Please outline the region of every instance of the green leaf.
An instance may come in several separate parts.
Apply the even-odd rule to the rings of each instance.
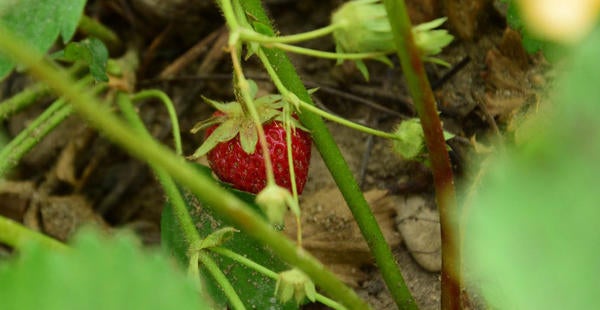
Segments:
[[[261,274],[230,259],[216,254],[210,254],[214,256],[215,261],[225,273],[248,309],[293,309],[297,307],[292,303],[283,305],[276,302],[274,293],[276,281]],[[276,272],[286,270],[287,266],[259,243],[243,233],[237,233],[221,246],[244,256]],[[188,245],[174,217],[172,207],[167,203],[164,208],[161,220],[161,239],[166,250],[178,259],[183,266],[187,266],[187,254]],[[201,237],[207,236],[219,228],[233,226],[219,217],[208,208],[203,207],[194,196],[187,192],[183,191],[187,206],[197,224]],[[211,281],[210,276],[203,267],[200,272],[204,275],[206,287],[215,301],[224,307],[226,303],[226,299],[217,284]],[[259,212],[258,206],[253,204],[254,196],[244,192],[232,190],[238,197],[252,205],[257,212]],[[198,169],[210,176],[211,170],[207,167],[198,165]]]
[[[91,75],[98,81],[106,82],[108,81],[108,77],[106,73],[106,68],[109,55],[106,47],[98,38],[91,38],[80,42],[72,42],[67,45],[63,51],[55,53],[53,56],[62,60],[70,61],[74,62],[79,61],[86,63],[89,67]]]
[[[22,41],[29,45],[32,50],[42,53],[47,52],[60,34],[64,42],[70,40],[74,33],[82,13],[86,0],[80,0],[58,1],[48,0],[9,0],[9,2],[0,5],[0,29],[9,31]],[[0,53],[0,80],[10,73],[14,66],[13,61]]]
[[[488,164],[489,170],[468,209],[465,231],[465,266],[470,266],[470,276],[478,286],[492,309],[596,309],[600,303],[598,281],[600,274],[600,235],[596,221],[600,216],[598,184],[600,149],[600,111],[598,104],[600,89],[597,84],[600,79],[600,29],[596,29],[594,33],[568,57],[562,68],[568,68],[555,82],[556,87],[552,92],[552,105],[541,104],[545,111],[520,130],[528,131],[524,143]]]
[[[232,139],[238,134],[240,129],[239,127],[238,120],[234,119],[228,119],[217,127],[206,139],[203,143],[194,153],[190,158],[194,159],[205,155],[218,144]]]
[[[255,152],[258,141],[258,134],[257,129],[253,121],[248,119],[244,121],[240,124],[240,128],[239,133],[240,143],[244,152],[248,154],[252,154]]]
[[[0,264],[0,298],[3,309],[44,309],[48,310],[81,309],[97,310],[110,309],[208,309],[208,303],[200,298],[197,289],[162,253],[142,251],[132,237],[122,235],[112,239],[101,239],[97,233],[87,231],[77,235],[71,251],[58,253],[33,245],[27,248],[11,261],[6,261]]]

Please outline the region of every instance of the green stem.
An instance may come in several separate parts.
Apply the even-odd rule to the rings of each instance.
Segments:
[[[66,105],[64,99],[58,99],[39,116],[5,146],[0,152],[0,178],[17,165],[23,156],[29,152],[43,138],[48,134],[65,119],[72,113],[72,106]]]
[[[275,85],[284,98],[303,109],[344,126],[369,134],[389,139],[399,139],[399,137],[393,134],[381,131],[368,127],[349,121],[344,118],[329,113],[320,109],[314,105],[305,102],[301,100],[287,89],[284,85],[262,49],[257,52],[258,57],[260,58],[272,80]]]
[[[254,123],[262,150],[266,173],[266,182],[267,186],[271,184],[276,184],[271,156],[269,150],[264,130],[252,98],[249,91],[249,85],[247,80],[244,75],[240,62],[240,58],[237,52],[237,45],[231,45],[229,46],[236,79],[235,87],[238,88],[240,95],[241,93],[240,103],[242,107],[245,107],[244,111],[248,113]]]
[[[164,189],[167,196],[170,200],[176,218],[187,240],[189,245],[199,242],[201,238],[185,206],[185,202],[180,192],[172,178],[161,168],[157,166],[151,165]],[[245,309],[244,305],[231,284],[212,259],[212,258],[202,251],[198,251],[190,258],[190,263],[193,267],[195,279],[198,279],[199,275],[197,271],[198,260],[202,263],[220,286],[230,302],[231,306],[235,309]],[[117,103],[124,117],[138,134],[142,135],[147,139],[153,139],[136,112],[129,97],[123,93],[117,94]]]
[[[85,15],[82,15],[78,27],[81,32],[87,36],[91,36],[96,37],[105,43],[111,52],[116,52],[122,49],[123,45],[121,41],[117,35],[111,30],[102,24],[95,20]]]
[[[299,116],[302,122],[311,132],[314,142],[327,166],[332,174],[373,254],[383,277],[396,303],[403,308],[415,308],[416,305],[395,262],[394,257],[367,202],[334,140],[323,121],[319,116],[312,113],[300,113]],[[313,103],[301,80],[287,56],[282,51],[274,49],[265,49],[264,53],[285,87],[295,94],[301,100],[308,103]],[[271,24],[259,0],[246,0],[241,2],[246,10],[266,26]],[[271,28],[271,35],[275,35]]]
[[[50,89],[46,85],[39,83],[28,87],[24,90],[10,98],[0,102],[0,121],[5,119],[36,102],[37,100],[50,94]],[[76,63],[68,69],[68,72],[75,75],[81,72],[84,67],[81,63]]]
[[[10,219],[0,216],[0,242],[10,246],[16,249],[21,249],[28,244],[35,243],[39,244],[48,249],[60,251],[66,251],[70,248],[62,243],[41,233],[32,230]]]
[[[155,89],[151,90],[144,90],[137,93],[131,96],[131,100],[135,102],[136,101],[154,97],[162,101],[166,108],[169,115],[172,126],[173,135],[175,150],[178,155],[183,155],[182,146],[180,132],[180,128],[178,119],[177,114],[172,101],[163,91]]]
[[[4,176],[8,171],[16,166],[23,157],[47,135],[69,116],[73,110],[71,106],[66,104],[64,99],[60,98],[54,102],[21,132],[4,147],[0,151],[0,178]],[[92,81],[92,76],[85,76],[78,85],[86,85]],[[100,84],[93,90],[96,92],[103,90],[107,84]]]
[[[218,284],[220,285],[222,290],[229,300],[232,307],[239,310],[246,309],[238,294],[237,294],[227,278],[224,273],[220,270],[218,265],[214,261],[205,251],[199,251],[199,259],[200,261],[213,277]]]
[[[327,26],[317,29],[310,31],[292,35],[273,37],[263,35],[251,29],[245,29],[247,28],[240,29],[240,38],[244,40],[249,41],[265,44],[274,43],[295,43],[309,40],[313,39],[330,34],[340,26],[336,24],[331,24]]]
[[[329,52],[311,49],[287,44],[281,43],[272,43],[270,44],[265,44],[264,47],[269,48],[274,48],[298,54],[327,59],[344,60],[354,60],[375,59],[380,58],[390,53],[381,52],[363,53],[339,53]]]
[[[459,272],[460,264],[460,250],[458,228],[456,221],[457,217],[455,192],[452,169],[444,138],[443,131],[436,107],[436,102],[421,60],[419,50],[414,41],[411,23],[404,2],[400,0],[384,0],[392,31],[405,77],[417,112],[421,121],[433,171],[437,203],[440,214],[440,220],[442,240],[442,294],[441,299],[442,309],[460,309],[460,293],[461,281]]]
[[[197,171],[168,149],[155,141],[139,134],[113,115],[109,109],[101,104],[91,93],[76,85],[67,74],[38,61],[42,57],[9,34],[4,28],[0,33],[0,50],[8,56],[29,67],[31,74],[44,81],[51,87],[72,101],[72,104],[80,115],[88,121],[90,125],[99,129],[106,137],[122,147],[131,154],[153,166],[160,167],[193,193],[199,197],[200,201],[220,215],[234,223],[236,227],[270,248],[287,263],[295,266],[309,275],[314,282],[349,309],[368,309],[368,305],[351,289],[342,283],[332,272],[328,270],[313,256],[302,249],[298,249],[294,243],[267,223],[246,203],[218,185],[209,177]]]
[[[9,117],[15,113],[23,109],[36,102],[40,98],[44,97],[50,93],[50,91],[48,87],[42,84],[38,84],[27,88],[23,91],[12,97],[0,103],[0,121],[1,121]]]
[[[229,258],[239,263],[257,271],[262,274],[277,281],[279,275],[275,272],[237,253],[225,248],[219,247],[212,247],[209,249],[213,252]],[[325,305],[333,309],[341,310],[346,309],[345,307],[333,300],[321,294],[317,293],[316,300]]]

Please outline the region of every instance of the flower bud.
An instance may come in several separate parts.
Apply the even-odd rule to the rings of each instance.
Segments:
[[[309,277],[301,271],[295,268],[290,270],[279,273],[278,280],[277,280],[275,293],[280,301],[284,303],[294,298],[297,304],[303,301],[305,297],[314,302],[316,298],[316,292],[315,285]]]
[[[275,184],[269,184],[257,195],[255,201],[260,208],[264,213],[271,224],[279,225],[283,224],[286,211],[289,204],[293,199],[288,190]]]
[[[391,53],[396,50],[390,25],[385,7],[380,0],[359,0],[347,2],[332,14],[332,24],[339,26],[333,31],[337,52],[356,53],[363,53],[376,52]],[[423,57],[431,56],[440,53],[442,48],[449,44],[454,37],[445,30],[433,30],[443,24],[446,18],[439,18],[413,27],[413,34],[415,42]]]

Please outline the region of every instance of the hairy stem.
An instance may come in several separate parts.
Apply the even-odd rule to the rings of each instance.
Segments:
[[[424,69],[419,50],[414,41],[411,24],[403,0],[384,0],[394,39],[405,77],[417,112],[421,121],[433,171],[436,194],[436,199],[440,214],[442,242],[442,309],[460,309],[460,287],[461,283],[459,274],[460,258],[456,220],[456,201],[452,169],[444,138],[443,131],[436,106],[436,102]]]
[[[282,36],[276,37],[272,37],[263,35],[251,29],[240,29],[240,37],[242,40],[251,41],[264,44],[273,43],[295,43],[317,38],[332,33],[335,29],[339,28],[339,25],[333,24],[325,27],[302,33],[291,35]]]
[[[42,84],[37,84],[27,88],[21,92],[14,96],[0,103],[0,121],[1,121],[9,117],[15,113],[25,108],[34,103],[39,99],[49,94],[50,92],[49,88]]]
[[[239,263],[255,270],[266,276],[276,280],[278,279],[278,273],[275,272],[237,253],[226,248],[218,247],[212,247],[209,249],[213,252],[229,258]],[[346,309],[345,307],[333,300],[321,294],[317,293],[316,296],[316,300],[329,307],[333,309],[340,310]]]

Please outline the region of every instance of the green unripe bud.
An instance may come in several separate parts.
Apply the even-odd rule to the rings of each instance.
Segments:
[[[276,285],[275,294],[280,301],[285,303],[293,298],[298,305],[306,298],[314,302],[316,299],[316,291],[315,286],[311,279],[308,276],[298,269],[295,268],[290,270],[279,273],[278,279]]]
[[[359,52],[393,52],[395,48],[392,35],[385,8],[378,0],[360,0],[347,2],[332,14],[332,24],[339,26],[333,33],[337,47],[340,52],[346,52],[350,53]]]
[[[333,31],[337,52],[354,53],[368,53],[373,52],[392,53],[396,50],[390,25],[385,7],[380,0],[358,0],[348,2],[343,5],[336,11],[332,15],[332,24],[338,27]],[[426,57],[440,53],[443,47],[447,46],[453,39],[453,36],[449,34],[446,30],[433,30],[445,22],[446,18],[439,18],[413,27],[413,34],[415,42],[425,60],[431,60]]]

